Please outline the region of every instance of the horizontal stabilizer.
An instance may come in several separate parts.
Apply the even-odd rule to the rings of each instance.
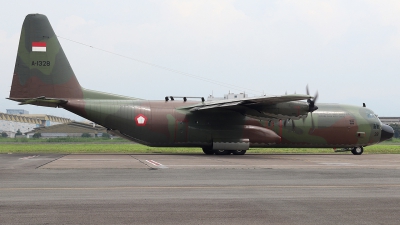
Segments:
[[[51,98],[47,98],[43,96],[35,98],[7,98],[14,101],[20,102],[19,105],[25,105],[27,104],[40,106],[51,107],[59,107],[68,102],[67,100],[61,99]]]

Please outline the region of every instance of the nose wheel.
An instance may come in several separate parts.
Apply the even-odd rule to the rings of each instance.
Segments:
[[[363,147],[361,146],[357,147],[355,147],[350,151],[355,155],[361,155],[363,152]]]

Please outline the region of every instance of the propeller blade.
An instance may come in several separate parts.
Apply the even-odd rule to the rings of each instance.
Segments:
[[[318,92],[318,90],[315,95],[313,100],[314,104],[317,102],[318,96],[319,95]]]
[[[307,99],[308,105],[309,103],[309,108],[308,112],[312,112],[318,109],[317,105],[316,107],[315,104],[317,100],[319,95],[318,92],[318,90],[315,95],[313,95],[315,96],[309,99]],[[307,83],[306,90],[307,95],[309,95],[310,91],[309,93],[309,88]]]
[[[284,122],[284,127],[286,127],[287,121],[287,119],[285,119]]]
[[[295,125],[294,120],[290,121],[292,122],[292,129],[294,130],[295,129]]]

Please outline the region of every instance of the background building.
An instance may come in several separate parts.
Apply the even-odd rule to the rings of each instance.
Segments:
[[[379,118],[383,124],[400,124],[400,117],[379,117]]]
[[[41,121],[40,125],[45,127],[55,125],[64,123],[68,123],[73,121],[67,118],[59,117],[50,115],[42,114],[24,114],[20,116],[22,116],[30,118],[34,118],[39,120]]]
[[[46,127],[39,127],[32,130],[26,133],[27,137],[30,138],[36,133],[40,133],[42,138],[47,138],[68,137],[81,137],[83,133],[88,133],[93,137],[97,136],[101,136],[103,133],[107,133],[107,129],[101,126],[91,123],[74,122],[65,123]]]
[[[210,95],[207,97],[207,101],[221,100],[226,99],[239,99],[248,98],[248,95],[244,93],[234,94],[236,93],[231,93],[229,92],[228,94],[224,94],[224,97],[215,97],[212,95]]]
[[[71,119],[42,114],[39,115],[35,114],[28,114],[29,112],[25,110],[15,109],[7,109],[7,111],[13,114],[5,113],[0,113],[0,133],[4,132],[7,133],[8,137],[14,137],[18,130],[22,133],[25,133],[35,128],[48,126],[65,123],[71,122]]]
[[[18,115],[25,114],[29,114],[29,112],[25,110],[21,109],[6,109],[6,113],[9,114]]]

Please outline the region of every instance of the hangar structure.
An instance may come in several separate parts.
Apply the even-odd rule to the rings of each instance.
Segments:
[[[0,113],[0,133],[4,132],[7,133],[8,137],[14,137],[18,130],[22,133],[25,133],[35,128],[41,127],[45,127],[53,125],[71,122],[71,120],[67,118],[59,117],[50,115],[42,114],[28,114],[28,112],[24,110],[18,110],[12,109],[14,110],[6,110],[14,114],[4,113]]]
[[[400,117],[379,117],[379,119],[380,119],[382,123],[390,125],[391,124],[400,124]]]
[[[108,133],[106,128],[96,124],[90,123],[78,122],[74,121],[72,122],[64,123],[51,126],[42,127],[38,127],[26,133],[27,137],[30,138],[36,133],[40,133],[42,138],[49,138],[70,137],[81,137],[82,134],[85,133],[89,134],[91,137],[102,136],[103,133]]]

